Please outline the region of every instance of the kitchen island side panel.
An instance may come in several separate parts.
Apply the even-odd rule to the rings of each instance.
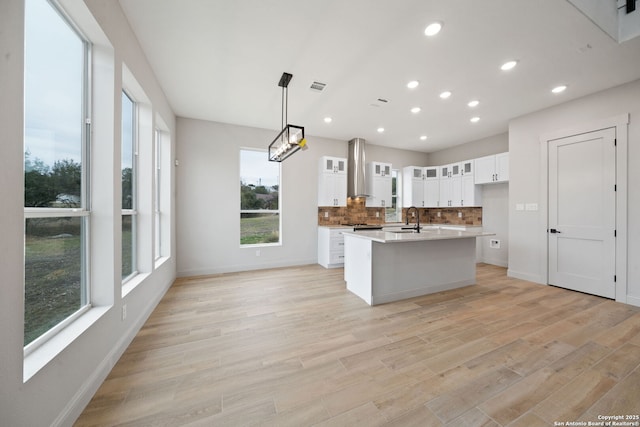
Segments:
[[[475,238],[410,242],[401,244],[388,244],[373,242],[372,249],[372,305],[390,302],[470,285],[475,284],[476,265],[475,258],[476,242]]]
[[[349,236],[345,236],[345,257],[344,276],[348,290],[361,298],[370,305],[372,305],[372,275],[373,271],[372,266],[372,241],[368,239],[353,238]]]

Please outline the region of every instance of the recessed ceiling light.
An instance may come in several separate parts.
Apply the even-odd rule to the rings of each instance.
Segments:
[[[452,94],[452,92],[448,91],[445,91],[440,94],[440,98],[445,99],[449,98]]]
[[[562,92],[566,90],[567,88],[567,86],[565,85],[561,85],[552,89],[552,93],[557,94]]]
[[[422,135],[421,137],[420,135],[420,140],[424,140],[423,141],[427,139],[427,136],[426,135]]]
[[[382,133],[386,130],[382,127],[379,127],[377,130],[378,133]]]
[[[442,27],[442,23],[439,22],[435,22],[430,24],[425,28],[424,34],[427,36],[433,36],[437,34],[441,31]]]
[[[407,85],[408,88],[412,89],[416,88],[419,84],[419,81],[415,80],[408,82]]]
[[[469,122],[476,123],[480,120],[480,118],[476,116],[477,117],[473,117],[469,120],[471,121]]]
[[[419,107],[413,107],[410,111],[415,114],[420,112],[421,110],[421,108]]]
[[[513,69],[517,64],[519,62],[515,60],[511,60],[507,62],[506,62],[501,66],[501,70],[506,71]]]
[[[467,105],[472,108],[477,106],[479,105],[479,101],[477,100],[474,100],[470,101]]]
[[[325,117],[324,120],[325,123],[330,123],[332,122],[332,118],[330,117]]]

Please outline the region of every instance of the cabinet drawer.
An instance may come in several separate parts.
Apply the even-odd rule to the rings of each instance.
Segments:
[[[335,264],[344,263],[344,257],[345,259],[344,251],[332,251],[330,254],[330,264]]]

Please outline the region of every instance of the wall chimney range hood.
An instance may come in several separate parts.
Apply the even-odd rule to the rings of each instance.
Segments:
[[[365,139],[361,138],[354,138],[348,142],[348,163],[347,172],[348,176],[347,185],[347,195],[352,198],[359,197],[367,197],[366,190],[365,145]]]

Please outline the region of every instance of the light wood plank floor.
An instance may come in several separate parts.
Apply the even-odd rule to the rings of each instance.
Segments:
[[[372,308],[345,289],[342,269],[326,270],[317,265],[182,279],[177,280],[107,378],[75,425],[80,426],[237,426],[254,425],[285,426],[380,426],[551,426],[556,421],[598,421],[598,415],[640,415],[640,309],[589,295],[508,278],[504,268],[479,264],[476,285]]]

